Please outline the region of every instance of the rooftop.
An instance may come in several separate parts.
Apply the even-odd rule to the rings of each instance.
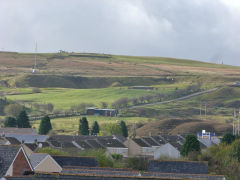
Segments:
[[[5,175],[7,171],[14,159],[18,152],[20,148],[20,146],[6,145],[0,145],[0,178]]]
[[[7,128],[2,128],[1,126],[0,131],[0,135],[13,134],[25,134],[34,135],[38,135],[37,131],[35,130],[37,129],[31,128],[9,128],[11,127]]]
[[[146,143],[141,139],[137,138],[133,138],[135,139],[132,139],[135,143],[142,147],[152,147]]]
[[[53,158],[61,167],[66,166],[79,166],[94,167],[98,166],[98,164],[95,158],[93,157],[78,157],[62,156],[52,156]]]

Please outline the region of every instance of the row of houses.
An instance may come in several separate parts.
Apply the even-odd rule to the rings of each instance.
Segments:
[[[98,161],[93,157],[84,157],[62,156],[58,156],[41,153],[27,152],[23,145],[18,146],[12,145],[0,145],[0,179],[5,180],[16,179],[14,180],[23,179],[90,179],[100,180],[115,179],[123,180],[126,179],[171,179],[195,179],[218,180],[225,180],[224,176],[209,175],[206,163],[202,162],[174,161],[155,161],[153,160],[149,162],[146,171],[138,171],[131,169],[102,167],[98,167]]]
[[[116,154],[120,154],[124,157],[133,156],[146,156],[152,158],[156,160],[162,157],[179,158],[180,156],[180,152],[185,140],[185,135],[169,135],[163,134],[155,136],[143,137],[128,139],[120,135],[104,136],[82,136],[60,135],[54,135],[50,136],[44,135],[39,135],[33,130],[31,135],[31,130],[27,129],[22,129],[22,133],[18,128],[17,134],[12,133],[13,128],[0,128],[0,144],[10,145],[8,144],[17,145],[23,144],[33,151],[37,150],[39,148],[50,147],[58,149],[70,150],[73,152],[76,150],[105,149],[107,155]],[[198,138],[200,143],[201,150],[203,150],[210,146],[214,145],[219,143],[220,141],[214,134],[203,131],[203,132],[198,134]]]

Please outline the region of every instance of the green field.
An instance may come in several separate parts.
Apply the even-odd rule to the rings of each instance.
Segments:
[[[80,117],[75,116],[75,117],[60,118],[52,119],[51,121],[53,129],[56,133],[61,134],[69,134],[74,135],[72,134],[77,134],[78,130],[79,121]],[[140,123],[145,123],[151,120],[149,118],[141,117],[112,117],[92,116],[86,116],[88,120],[89,124],[89,127],[91,127],[94,121],[97,121],[102,129],[104,128],[104,124],[111,123],[117,123],[123,120],[124,121],[129,125],[130,124],[137,123],[142,122]],[[40,120],[36,121],[33,121],[31,122],[32,126],[38,129],[40,122]]]
[[[168,85],[161,85],[155,86],[159,90],[150,90],[128,89],[127,87],[115,88],[88,89],[77,89],[55,88],[41,88],[41,93],[32,93],[30,88],[25,89],[20,88],[12,89],[5,92],[19,94],[17,95],[7,95],[6,97],[11,100],[45,104],[50,103],[54,104],[55,109],[70,109],[74,105],[78,105],[82,103],[92,103],[97,107],[101,107],[101,102],[107,102],[110,109],[112,103],[117,100],[124,97],[130,98],[139,97],[143,95],[160,93],[164,94],[165,93],[173,93],[176,88],[181,89],[185,88],[189,85],[185,84],[172,84]]]

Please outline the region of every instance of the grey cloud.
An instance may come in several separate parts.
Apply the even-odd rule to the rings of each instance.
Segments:
[[[7,50],[30,52],[34,50],[34,43],[37,39],[39,46],[39,51],[44,52],[52,52],[61,49],[69,51],[106,53],[134,55],[157,56],[185,58],[219,63],[223,61],[228,64],[240,65],[238,48],[240,44],[240,35],[239,37],[240,23],[238,20],[240,17],[240,5],[233,0],[146,0],[53,0],[22,0],[21,2],[17,0],[0,0],[0,48]]]

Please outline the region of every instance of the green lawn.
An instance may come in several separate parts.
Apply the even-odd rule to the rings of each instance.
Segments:
[[[11,91],[16,91],[16,93],[23,93],[16,95],[7,95],[6,97],[11,100],[20,101],[33,102],[45,104],[48,103],[53,103],[56,109],[69,109],[71,106],[76,105],[83,103],[91,103],[98,107],[100,107],[101,102],[107,102],[109,107],[110,107],[112,103],[118,99],[125,97],[130,98],[139,97],[143,95],[158,93],[169,93],[173,92],[176,88],[180,89],[185,88],[188,84],[176,84],[172,85],[162,85],[156,86],[160,89],[156,90],[145,90],[129,89],[124,87],[120,88],[113,88],[91,89],[76,89],[54,88],[42,88],[40,93],[31,93],[31,89],[18,89]],[[29,94],[25,93],[29,92]]]

